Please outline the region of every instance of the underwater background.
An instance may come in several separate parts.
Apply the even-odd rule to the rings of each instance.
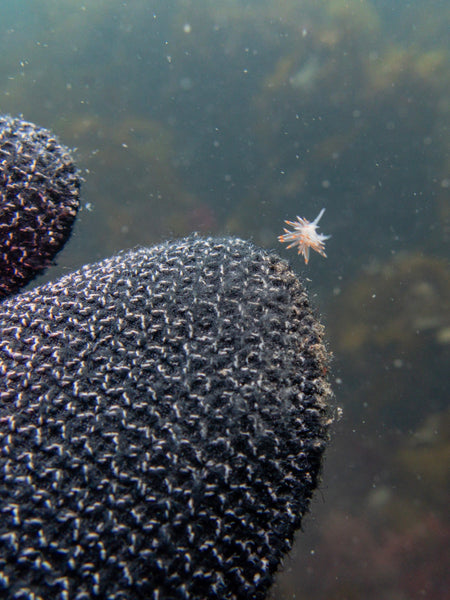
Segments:
[[[83,172],[82,207],[74,234],[52,268],[32,286],[131,246],[152,244],[192,233],[241,236],[284,256],[303,280],[327,330],[328,345],[334,356],[330,372],[336,403],[344,415],[334,426],[324,466],[322,484],[271,593],[270,600],[447,599],[450,587],[450,526],[448,513],[450,446],[449,370],[450,328],[449,220],[450,212],[450,49],[449,44],[450,4],[444,1],[330,0],[130,0],[15,0],[0,7],[0,112],[18,116],[52,130],[64,144],[76,149],[74,158]],[[277,241],[285,219],[304,217],[312,221],[324,206],[319,232],[332,236],[326,243],[327,259],[313,252],[309,264]]]

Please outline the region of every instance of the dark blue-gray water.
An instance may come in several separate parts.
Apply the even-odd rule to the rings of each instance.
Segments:
[[[334,357],[330,377],[343,417],[334,427],[321,487],[272,592],[271,600],[448,599],[449,525],[448,519],[450,288],[448,261],[450,172],[449,135],[450,89],[449,2],[266,0],[247,2],[235,0],[85,0],[15,0],[0,7],[0,112],[18,115],[54,131],[65,144],[76,149],[76,162],[84,170],[83,207],[73,237],[45,277],[49,279],[127,247],[146,245],[193,232],[238,235],[283,254],[304,279],[326,326]],[[319,231],[332,236],[326,243],[327,259],[313,252],[309,264],[277,241],[285,219],[313,218],[324,208]]]

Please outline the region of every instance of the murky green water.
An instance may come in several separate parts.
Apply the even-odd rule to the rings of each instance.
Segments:
[[[449,395],[448,372],[450,338],[448,249],[449,189],[449,8],[446,2],[395,2],[270,0],[249,2],[225,0],[119,1],[21,0],[0,8],[0,112],[19,116],[55,131],[64,143],[76,149],[77,162],[84,171],[83,207],[74,235],[45,278],[54,279],[61,273],[124,248],[197,232],[239,235],[284,255],[305,280],[328,329],[329,346],[334,352],[331,380],[344,417],[336,424],[324,469],[322,486],[272,593],[272,599],[445,599],[450,584],[444,566],[449,543],[448,502]],[[332,236],[326,243],[327,259],[313,252],[309,264],[276,241],[286,219],[315,217],[324,206],[320,232]]]

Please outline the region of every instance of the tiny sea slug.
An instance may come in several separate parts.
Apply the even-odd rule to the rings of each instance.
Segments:
[[[309,260],[309,249],[311,248],[326,258],[324,241],[330,237],[317,232],[318,223],[326,209],[324,207],[313,222],[297,216],[297,222],[285,221],[286,224],[294,228],[293,232],[287,229],[283,229],[285,233],[279,236],[278,240],[283,243],[291,242],[287,248],[298,246],[298,254],[303,254],[306,265]]]

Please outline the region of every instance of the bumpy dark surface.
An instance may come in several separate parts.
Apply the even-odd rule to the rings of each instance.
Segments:
[[[52,259],[63,246],[69,235],[79,204],[80,176],[67,149],[48,131],[20,119],[0,115],[0,298],[15,292],[49,265]]]
[[[316,484],[327,434],[329,390],[324,375],[326,360],[321,328],[313,316],[304,290],[285,262],[241,240],[192,238],[121,254],[0,304],[0,597],[37,599],[264,599],[275,569],[290,546]]]

